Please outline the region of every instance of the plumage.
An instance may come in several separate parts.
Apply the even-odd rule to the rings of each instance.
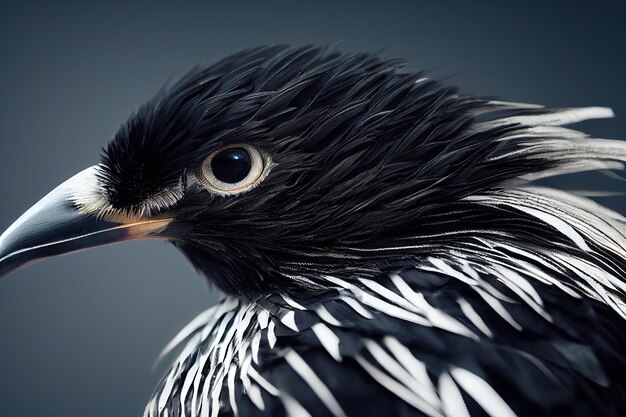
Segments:
[[[626,324],[626,218],[586,198],[535,183],[541,178],[587,171],[623,170],[626,159],[626,142],[593,138],[564,126],[588,119],[612,117],[611,110],[599,107],[572,109],[503,102],[470,95],[370,54],[343,54],[326,48],[277,46],[245,50],[208,67],[199,67],[155,96],[124,124],[86,179],[65,186],[73,207],[87,217],[122,226],[157,223],[149,236],[168,239],[186,255],[190,262],[225,294],[222,301],[196,318],[167,346],[162,356],[174,355],[173,363],[147,405],[145,417],[313,416],[360,417],[384,415],[444,417],[583,416],[618,416],[626,414]],[[204,160],[219,149],[240,144],[254,147],[267,159],[265,170],[252,186],[227,195],[208,189],[201,179]]]

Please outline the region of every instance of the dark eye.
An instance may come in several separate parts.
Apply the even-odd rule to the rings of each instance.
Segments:
[[[209,189],[224,194],[232,194],[244,191],[254,186],[263,174],[265,165],[262,155],[253,147],[249,145],[241,144],[227,146],[219,149],[210,154],[203,162],[199,178]]]
[[[251,169],[252,165],[251,157],[247,150],[241,147],[237,147],[226,149],[218,153],[212,158],[210,163],[212,172],[216,179],[228,184],[235,184],[245,179],[248,175]]]

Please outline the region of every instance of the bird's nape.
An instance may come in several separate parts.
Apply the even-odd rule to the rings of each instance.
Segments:
[[[621,170],[626,162],[626,142],[592,138],[565,125],[590,119],[614,116],[609,108],[555,108],[496,101],[461,93],[419,73],[406,72],[399,61],[385,61],[368,54],[343,54],[323,48],[278,46],[247,50],[207,67],[199,67],[146,103],[124,124],[104,152],[102,162],[61,185],[15,223],[0,237],[0,275],[39,259],[89,247],[137,238],[167,239],[180,249],[197,269],[226,294],[223,301],[191,322],[165,351],[181,350],[148,404],[145,416],[367,416],[382,415],[448,417],[465,416],[618,416],[626,413],[626,388],[621,379],[626,372],[626,302],[626,218],[588,199],[535,184],[537,179],[579,172]]]

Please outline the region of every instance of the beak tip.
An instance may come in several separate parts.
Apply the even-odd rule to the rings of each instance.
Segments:
[[[93,174],[92,170],[88,169],[71,178],[53,190],[22,215],[0,236],[0,277],[3,277],[21,268],[47,258],[94,247],[123,241],[150,238],[164,238],[160,233],[166,229],[173,218],[148,219],[127,223],[104,220],[83,212],[73,203],[68,195],[68,183],[83,183],[85,178]]]

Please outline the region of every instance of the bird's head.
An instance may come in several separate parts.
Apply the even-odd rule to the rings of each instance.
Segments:
[[[142,106],[120,130],[104,152],[101,163],[82,172],[62,184],[17,220],[0,238],[0,275],[41,259],[94,246],[133,239],[168,239],[184,252],[196,268],[227,292],[247,295],[275,290],[300,291],[322,289],[325,274],[344,277],[375,275],[468,238],[474,226],[491,219],[490,209],[472,204],[466,197],[555,168],[557,163],[545,156],[546,152],[515,134],[528,127],[519,123],[494,123],[508,113],[531,115],[546,111],[531,107],[521,109],[460,94],[416,73],[402,72],[399,62],[383,61],[368,54],[344,55],[312,47],[300,48],[274,47],[245,51],[206,68],[198,68]]]

